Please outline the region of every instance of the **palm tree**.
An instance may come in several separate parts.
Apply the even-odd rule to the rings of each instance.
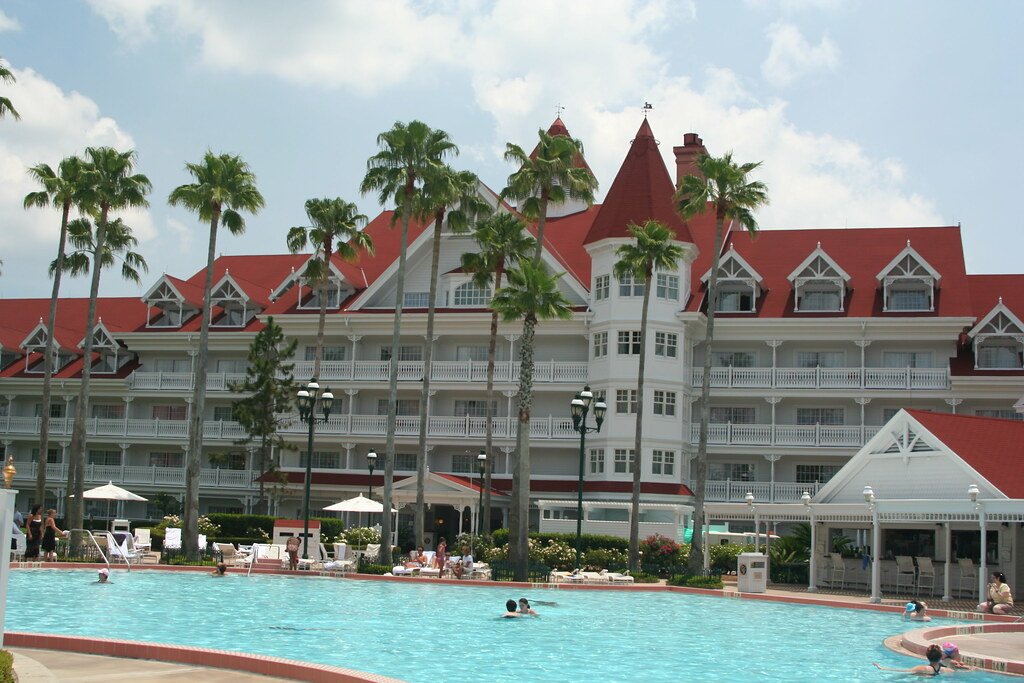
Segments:
[[[61,210],[61,222],[48,319],[46,348],[44,354],[44,373],[42,390],[40,434],[35,497],[35,501],[43,501],[45,497],[47,459],[49,434],[49,421],[53,367],[53,353],[54,341],[52,331],[56,329],[57,306],[64,263],[70,213],[73,207],[86,208],[89,203],[89,180],[84,162],[78,156],[70,156],[60,162],[57,173],[47,164],[40,164],[29,169],[29,175],[42,186],[41,190],[29,193],[24,199],[24,208],[58,206]]]
[[[4,97],[0,97],[0,119],[9,114],[16,119],[20,119],[20,115],[13,106],[9,98]],[[0,82],[9,83],[13,83],[17,81],[11,70],[5,66],[2,59],[0,59]]]
[[[456,233],[465,232],[478,216],[488,212],[492,209],[480,196],[478,190],[479,181],[476,175],[467,171],[456,171],[444,163],[425,174],[422,192],[418,198],[417,217],[423,220],[432,220],[434,226],[427,316],[426,345],[424,356],[424,371],[419,410],[420,424],[417,457],[417,483],[414,519],[414,531],[417,544],[423,544],[426,464],[427,456],[428,407],[433,345],[438,276],[443,230],[446,218],[448,229]]]
[[[315,253],[307,262],[304,274],[309,281],[316,283],[320,304],[314,363],[312,378],[319,378],[323,352],[327,302],[329,295],[332,256],[335,252],[345,261],[356,261],[361,250],[373,255],[374,248],[371,236],[360,229],[367,223],[367,217],[359,213],[356,205],[339,198],[308,199],[304,204],[310,227],[291,227],[287,233],[286,242],[290,252],[297,253],[305,249],[308,244],[313,246]]]
[[[198,492],[201,462],[206,391],[210,317],[210,302],[218,226],[226,227],[232,235],[239,235],[245,231],[245,222],[240,210],[255,214],[264,206],[264,199],[256,187],[256,180],[247,163],[238,156],[227,154],[216,155],[208,150],[200,163],[188,163],[185,167],[195,182],[174,189],[169,196],[168,203],[173,206],[181,205],[197,214],[200,220],[209,223],[209,244],[202,305],[199,347],[195,365],[195,373],[188,434],[189,440],[186,469],[186,490],[183,514],[183,543],[186,552],[195,552],[198,547]]]
[[[562,274],[550,275],[539,265],[532,261],[525,261],[507,271],[508,284],[499,290],[492,299],[491,306],[505,321],[524,320],[523,336],[520,347],[520,373],[516,451],[520,454],[513,475],[513,490],[518,497],[511,502],[522,511],[517,520],[518,527],[510,528],[510,549],[516,580],[526,581],[528,571],[528,525],[530,461],[529,456],[529,439],[532,402],[534,361],[533,357],[535,328],[539,320],[572,318],[571,304],[558,289],[558,281]]]
[[[478,223],[473,234],[479,250],[461,255],[462,270],[473,274],[476,287],[496,290],[500,289],[506,268],[527,258],[534,246],[534,241],[526,231],[526,226],[516,215],[503,212]],[[492,309],[488,349],[485,448],[488,457],[485,464],[483,514],[485,533],[490,532],[491,506],[491,482],[492,470],[494,381],[498,319],[498,312]]]
[[[593,202],[598,183],[588,168],[576,165],[577,160],[583,156],[583,146],[581,141],[564,135],[551,135],[543,130],[538,130],[539,143],[534,155],[527,154],[519,145],[507,143],[504,157],[506,161],[518,166],[519,170],[509,176],[506,187],[501,194],[503,198],[521,201],[520,211],[529,220],[537,222],[537,241],[533,260],[540,262],[548,205],[552,202],[558,204],[570,199],[583,200],[589,205]]]
[[[136,152],[132,150],[122,152],[110,147],[89,147],[85,151],[91,196],[92,211],[96,215],[95,227],[92,233],[92,254],[103,265],[105,256],[112,248],[107,246],[108,229],[112,228],[111,239],[122,240],[121,231],[128,227],[108,221],[112,212],[131,207],[148,206],[145,196],[151,189],[151,184],[146,175],[135,173]],[[101,267],[92,267],[90,293],[85,329],[84,362],[73,424],[68,479],[69,500],[67,504],[69,528],[82,528],[84,510],[83,489],[86,441],[85,424],[88,407],[93,337],[100,280]],[[73,233],[69,224],[69,238],[75,245]]]
[[[701,156],[696,160],[700,175],[690,175],[683,178],[675,195],[676,210],[685,220],[714,209],[716,225],[711,268],[707,288],[707,321],[705,337],[698,450],[694,483],[694,530],[688,566],[695,573],[702,567],[704,510],[707,464],[707,444],[709,416],[710,380],[715,317],[717,305],[717,282],[725,219],[736,222],[752,234],[756,233],[758,226],[752,211],[768,203],[767,188],[763,182],[748,180],[747,175],[758,168],[761,162],[740,164],[734,162],[730,151],[721,157]]]
[[[632,499],[630,522],[629,563],[633,571],[638,570],[639,550],[639,513],[642,466],[642,446],[643,428],[646,348],[649,305],[654,274],[656,270],[675,271],[684,249],[675,241],[675,233],[665,225],[655,220],[648,220],[641,225],[631,224],[626,227],[636,242],[618,247],[616,253],[619,258],[613,268],[615,277],[621,280],[628,276],[635,282],[644,282],[644,294],[641,312],[640,345],[638,367],[637,412],[635,426]]]
[[[99,220],[94,224],[84,217],[68,223],[68,239],[74,250],[63,258],[62,265],[59,257],[51,263],[50,272],[56,278],[58,267],[74,276],[91,273],[92,277],[83,355],[82,375],[72,434],[68,489],[75,496],[68,501],[69,529],[81,528],[84,515],[84,502],[83,497],[86,441],[85,421],[88,405],[88,389],[93,361],[92,354],[97,301],[101,272],[121,260],[121,277],[136,283],[140,282],[140,272],[146,272],[148,268],[144,258],[133,250],[138,244],[130,228],[119,218],[111,221]],[[142,176],[115,171],[114,175],[103,173],[108,180],[119,176],[123,182],[132,178],[131,186],[112,194],[104,192],[100,197],[125,199],[129,197],[136,202],[145,202],[143,194],[148,188],[148,181]],[[106,171],[111,171],[119,167],[130,171],[132,152],[122,153],[102,147],[99,157]]]
[[[416,211],[415,197],[421,191],[424,177],[442,165],[446,156],[458,154],[458,149],[445,131],[432,129],[424,123],[415,120],[408,123],[396,122],[391,129],[378,135],[377,140],[380,151],[368,159],[366,173],[360,187],[362,194],[376,192],[381,206],[394,201],[397,206],[393,221],[401,220],[399,262],[396,277],[396,296],[391,351],[387,429],[382,498],[384,509],[390,509],[394,468],[394,434],[397,417],[398,373],[398,355],[400,340],[409,223]],[[382,536],[387,550],[384,561],[390,561],[391,521],[390,515],[384,514],[382,520]]]

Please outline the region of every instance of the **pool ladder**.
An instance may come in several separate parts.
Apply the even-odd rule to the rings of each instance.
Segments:
[[[70,533],[80,532],[88,536],[94,546],[97,550],[108,570],[111,566],[108,558],[91,530],[83,529],[71,529]],[[108,550],[112,545],[116,546],[116,540],[109,531],[104,531],[99,533],[106,538]],[[131,569],[131,565],[128,559],[122,553],[113,553],[124,561],[129,572]]]

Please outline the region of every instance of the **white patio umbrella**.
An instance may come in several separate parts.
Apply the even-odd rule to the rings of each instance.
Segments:
[[[147,501],[147,499],[115,485],[111,481],[106,485],[101,486],[83,492],[83,499],[95,499],[108,501],[108,517],[109,515],[109,501]]]
[[[355,497],[339,502],[323,508],[326,511],[357,512],[355,513],[382,513],[384,509],[383,504],[374,500],[364,497],[361,493]],[[398,512],[392,508],[391,513]]]

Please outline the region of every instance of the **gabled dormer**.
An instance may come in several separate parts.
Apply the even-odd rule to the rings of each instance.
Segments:
[[[248,295],[226,269],[224,276],[212,287],[210,300],[211,322],[212,327],[244,327],[261,309]],[[213,316],[213,307],[219,307],[222,311],[214,320]]]
[[[1001,296],[997,304],[968,334],[974,343],[975,368],[990,370],[1020,370],[1024,365],[1021,354],[1024,349],[1024,323],[1005,305]]]
[[[935,295],[941,276],[911,245],[907,239],[906,247],[875,276],[882,288],[883,312],[929,312],[935,310]]]
[[[192,286],[186,282],[164,274],[147,292],[141,299],[147,306],[147,328],[167,328],[172,329],[181,327],[184,322],[199,312],[201,308],[201,301],[191,294]]]
[[[20,345],[25,351],[26,373],[44,373],[44,362],[33,363],[36,358],[33,354],[44,354],[47,346],[48,331],[46,326],[41,317],[36,326]],[[59,340],[55,339],[53,350],[53,373],[57,372],[75,358],[78,350],[62,346]]]
[[[122,344],[115,339],[100,318],[97,322],[92,333],[92,351],[99,356],[91,368],[91,374],[112,374],[117,372],[123,365],[129,361],[131,356]],[[86,340],[84,336],[79,344],[80,348],[85,348]]]
[[[731,246],[720,258],[717,285],[717,300],[716,312],[754,312],[763,282],[763,277]],[[700,279],[706,285],[711,275],[710,267]]]
[[[306,272],[313,257],[311,256],[298,270],[293,273],[292,280],[298,285],[298,301],[297,308],[301,310],[320,310],[320,295],[319,282],[312,280],[306,276]],[[332,260],[329,264],[329,274],[326,289],[327,310],[338,309],[342,300],[355,291]],[[276,291],[274,295],[280,295]]]
[[[479,287],[473,280],[473,275],[459,268],[445,274],[442,281],[444,289],[445,305],[458,308],[486,308],[489,304],[493,293],[491,287]]]
[[[816,248],[808,256],[788,277],[794,292],[794,312],[843,312],[847,286],[851,278],[822,247],[819,241]]]

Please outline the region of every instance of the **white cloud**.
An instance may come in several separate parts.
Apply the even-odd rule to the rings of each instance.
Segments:
[[[762,73],[769,83],[778,86],[786,86],[803,76],[810,74],[833,71],[839,66],[840,54],[838,46],[826,36],[816,45],[811,45],[795,25],[777,21],[769,27],[766,33],[771,43],[769,54],[761,66]]]
[[[0,9],[0,32],[9,31],[17,31],[21,29],[20,23],[14,18],[9,16]]]
[[[6,86],[5,96],[9,96],[22,116],[20,122],[7,117],[0,121],[0,226],[0,251],[5,255],[4,279],[45,280],[47,266],[56,253],[60,216],[57,209],[22,209],[22,200],[26,194],[39,189],[26,172],[28,167],[44,162],[55,168],[65,156],[80,153],[88,146],[113,146],[122,150],[134,147],[133,139],[111,118],[102,116],[96,102],[78,92],[67,92],[31,69],[12,69],[17,82]],[[142,243],[157,235],[148,211],[139,209],[122,214]]]
[[[167,217],[167,226],[170,232],[177,240],[177,250],[182,254],[190,254],[193,240],[193,229],[182,222],[172,217]]]

